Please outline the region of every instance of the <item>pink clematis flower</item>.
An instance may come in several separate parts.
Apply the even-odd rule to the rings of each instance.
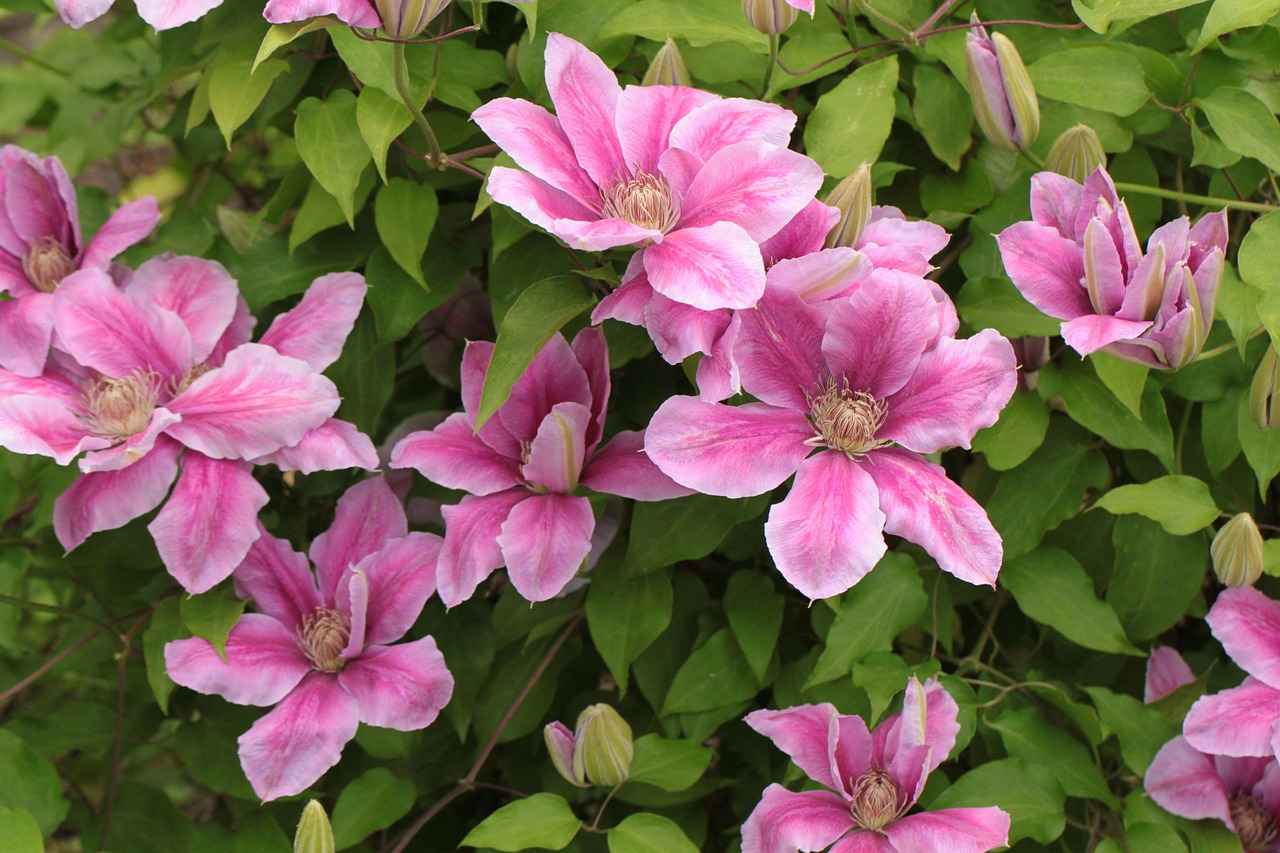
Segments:
[[[46,455],[65,465],[82,452],[81,477],[56,501],[54,527],[62,546],[72,550],[94,532],[120,526],[164,503],[149,527],[166,567],[190,593],[203,592],[229,575],[257,536],[255,518],[268,496],[251,474],[251,460],[304,469],[377,466],[373,444],[350,425],[331,418],[339,403],[335,386],[316,369],[336,358],[363,299],[364,279],[351,273],[322,277],[299,306],[278,318],[260,343],[245,343],[253,323],[230,276],[219,264],[199,259],[164,256],[145,263],[121,288],[103,272],[85,269],[68,277],[53,296],[54,330],[68,352],[40,378],[24,378],[0,371],[0,445],[16,452]]]
[[[1046,314],[1063,320],[1062,335],[1082,356],[1103,349],[1118,357],[1157,368],[1179,368],[1198,357],[1213,320],[1227,240],[1226,211],[1203,216],[1193,228],[1184,216],[1155,230],[1143,254],[1127,210],[1108,174],[1100,168],[1082,184],[1057,174],[1042,171],[1032,178],[1031,204],[1033,221],[1013,224],[997,237],[1007,273],[1026,299]]]
[[[8,145],[0,147],[0,290],[11,297],[0,304],[0,367],[22,376],[35,377],[43,372],[53,336],[52,294],[62,280],[79,269],[106,270],[113,257],[148,235],[160,219],[155,198],[147,197],[121,206],[86,245],[81,237],[75,191],[61,162],[55,156],[42,160],[20,147]]]
[[[758,245],[777,232],[811,200],[822,182],[822,171],[812,160],[785,148],[796,119],[793,113],[765,102],[722,98],[707,92],[680,86],[619,86],[614,75],[598,57],[568,37],[552,33],[546,48],[546,81],[557,115],[524,100],[497,99],[476,110],[472,117],[525,171],[495,166],[487,182],[492,198],[578,249],[597,251],[624,246],[640,246],[639,261],[653,289],[674,301],[705,310],[752,307],[764,291],[766,277]]]
[[[433,430],[413,433],[397,444],[392,453],[391,468],[412,467],[435,483],[469,492],[458,505],[443,507],[446,534],[436,574],[441,601],[451,607],[468,599],[487,576],[505,563],[513,585],[530,602],[553,598],[571,581],[590,552],[596,520],[588,498],[574,494],[579,485],[601,492],[641,500],[658,500],[691,494],[659,471],[642,452],[643,433],[622,431],[600,448],[610,387],[607,345],[599,329],[585,329],[576,336],[571,347],[560,333],[552,337],[513,386],[509,398],[477,433],[475,427],[482,387],[494,346],[486,342],[469,342],[463,357],[461,382],[464,413],[455,413]]]
[[[1252,587],[1226,589],[1220,594],[1206,617],[1213,634],[1222,644],[1226,652],[1249,676],[1240,686],[1202,697],[1192,706],[1184,722],[1183,735],[1193,749],[1210,754],[1240,757],[1280,757],[1280,605]]]
[[[944,850],[948,853],[980,853],[1007,844],[1011,817],[999,807],[956,808],[906,815],[919,797],[930,773],[947,759],[959,730],[958,705],[933,678],[923,685],[913,676],[908,683],[902,712],[889,717],[871,732],[860,716],[841,715],[830,703],[752,712],[745,719],[750,726],[785,752],[810,778],[830,789],[793,792],[777,784],[770,785],[742,828],[742,853],[789,853],[830,849],[832,853],[913,853]]]
[[[239,595],[253,600],[257,612],[244,615],[230,631],[223,659],[206,639],[190,638],[165,644],[165,664],[170,677],[178,684],[243,705],[276,706],[239,738],[239,759],[254,790],[264,801],[300,793],[339,761],[344,745],[354,737],[359,723],[409,732],[430,725],[451,697],[454,681],[432,636],[393,646],[417,619],[432,592],[440,536],[408,531],[403,508],[382,479],[369,479],[351,488],[340,499],[332,526],[311,544],[312,574],[307,557],[292,550],[288,543],[263,531],[233,575]]]
[[[765,530],[769,550],[786,580],[813,600],[847,591],[873,567],[886,550],[884,531],[922,545],[947,572],[971,583],[994,584],[1002,558],[1002,542],[981,507],[923,455],[956,445],[967,447],[976,431],[994,423],[1016,387],[1016,365],[1010,343],[991,329],[965,340],[952,339],[940,318],[947,316],[923,279],[883,270],[880,280],[844,299],[810,305],[786,288],[770,292],[754,311],[743,311],[735,351],[744,389],[762,402],[733,407],[679,396],[666,400],[651,419],[644,445],[652,461],[676,482],[705,493],[734,497],[763,494],[796,475],[788,496],[772,508]]]

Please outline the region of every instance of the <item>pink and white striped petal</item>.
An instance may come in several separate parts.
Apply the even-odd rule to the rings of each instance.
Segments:
[[[1193,820],[1216,818],[1229,827],[1233,826],[1228,799],[1236,791],[1227,789],[1217,771],[1213,757],[1197,751],[1180,735],[1163,744],[1147,769],[1142,786],[1158,805],[1173,814]]]
[[[615,123],[624,160],[631,169],[651,174],[657,170],[660,156],[671,146],[670,135],[677,123],[697,108],[720,100],[718,96],[706,91],[684,86],[644,86],[628,85],[620,94],[617,102]]]
[[[360,657],[350,661],[338,674],[337,679],[342,688],[357,700],[360,721],[367,724],[404,731],[413,731],[430,725],[452,696],[454,680],[433,638],[428,636],[412,642],[391,646],[369,646]]]
[[[366,0],[269,0],[264,10],[263,17],[270,23],[287,23],[325,16],[332,15],[350,26],[375,29],[383,25],[374,5]]]
[[[1206,618],[1214,636],[1219,640],[1232,660],[1250,675],[1267,685],[1280,689],[1280,604],[1253,587],[1227,588],[1218,597]]]
[[[1084,275],[1083,254],[1080,246],[1050,228],[1031,222],[1023,221],[1006,228],[997,238],[1005,269],[1016,287],[1029,302],[1049,316],[1065,320],[1094,313],[1083,281]]]
[[[1083,356],[1088,355],[1111,344],[1136,338],[1153,326],[1150,321],[1125,320],[1114,316],[1091,314],[1066,321],[1062,324],[1061,333],[1066,343]]]
[[[454,413],[433,430],[413,432],[394,446],[389,464],[391,468],[413,468],[429,480],[450,488],[464,490],[472,494],[485,495],[511,488],[519,483],[519,469],[516,460],[499,454],[474,434],[470,416],[464,413]]]
[[[760,802],[742,825],[742,853],[812,853],[824,850],[855,826],[848,804],[838,795],[829,791],[792,792],[777,784],[771,784],[764,792]]]
[[[26,377],[38,377],[44,372],[53,335],[52,293],[32,292],[21,297],[0,302],[0,367]]]
[[[497,541],[503,555],[511,582],[525,599],[533,602],[547,600],[560,593],[581,567],[591,548],[591,537],[596,523],[590,503],[586,498],[559,494],[532,495],[513,507],[502,525]]]
[[[729,98],[710,102],[692,111],[673,127],[670,134],[670,145],[705,162],[728,146],[744,142],[763,143],[786,148],[789,144],[797,119],[794,113],[782,107],[757,100],[742,98]]]
[[[0,446],[14,453],[43,455],[53,458],[59,465],[67,465],[79,452],[111,446],[112,440],[91,434],[76,413],[81,409],[70,395],[38,396],[22,393],[11,396],[0,396]]]
[[[403,637],[418,618],[426,602],[435,591],[437,562],[443,539],[433,533],[412,532],[402,538],[390,540],[386,546],[364,558],[356,568],[367,577],[367,606],[365,644],[372,646],[390,643]],[[338,604],[342,604],[340,585]]]
[[[764,402],[806,413],[810,410],[809,394],[818,391],[828,371],[822,349],[830,308],[807,304],[798,294],[786,289],[770,289],[755,310],[738,312],[734,315],[740,324],[733,347],[733,356],[739,367],[743,389]]]
[[[1178,688],[1195,680],[1194,673],[1178,651],[1170,646],[1161,646],[1151,650],[1147,665],[1145,680],[1143,702],[1147,704],[1160,700]]]
[[[192,342],[191,360],[194,365],[207,359],[235,316],[239,294],[236,281],[221,264],[204,259],[166,254],[146,261],[135,272],[123,290],[132,297],[166,310],[178,316],[187,328]]]
[[[55,533],[61,545],[69,551],[79,546],[94,532],[117,528],[152,510],[164,500],[178,472],[177,459],[181,446],[165,439],[143,458],[131,466],[118,470],[82,475],[56,500],[53,517]]]
[[[106,269],[111,261],[126,249],[146,238],[159,222],[160,216],[156,197],[147,196],[120,206],[98,230],[85,247],[80,263],[82,268],[93,268]]]
[[[368,288],[363,275],[347,272],[322,275],[310,285],[299,304],[277,317],[258,342],[271,347],[281,354],[302,360],[318,372],[324,370],[337,360],[360,312]]]
[[[1193,748],[1206,753],[1239,757],[1251,756],[1266,757],[1276,752],[1272,742],[1280,728],[1280,691],[1250,676],[1238,687],[1202,697],[1193,704],[1184,721],[1183,735]]]
[[[757,244],[772,236],[805,207],[821,187],[823,176],[822,169],[810,158],[781,146],[745,141],[725,147],[709,158],[692,182],[682,202],[681,229],[700,228],[719,222],[731,222],[742,227]]]
[[[809,778],[834,790],[839,790],[844,786],[834,762],[834,753],[839,730],[836,720],[840,715],[833,705],[825,703],[800,705],[778,710],[758,710],[747,714],[744,720],[752,729],[773,741],[774,745],[788,755],[792,760]]]
[[[225,662],[207,639],[196,637],[169,642],[164,647],[165,666],[170,678],[180,685],[207,694],[215,694],[235,704],[258,706],[274,705],[292,691],[312,668],[299,646],[295,630],[271,617],[256,613],[242,615],[231,629],[225,645]]]
[[[954,808],[908,815],[888,825],[884,830],[896,853],[934,853],[943,849],[949,853],[983,853],[1008,844],[1011,819],[1007,812],[994,807]]]
[[[598,204],[599,189],[578,163],[571,144],[558,119],[542,107],[522,99],[500,98],[489,102],[473,112],[471,117],[489,137],[523,169],[555,188],[588,204]]]
[[[694,228],[683,228],[667,234],[662,243],[644,248],[644,267],[653,290],[669,298],[703,310],[753,307],[765,291],[765,273],[757,244],[743,228],[733,223],[721,221]]]
[[[496,416],[514,439],[521,443],[533,441],[544,419],[557,403],[574,402],[588,408],[592,405],[591,383],[576,354],[563,336],[558,334],[552,336],[534,358],[525,372],[512,386],[508,399],[498,410]]]
[[[581,227],[600,219],[599,211],[582,200],[559,189],[527,172],[495,165],[491,170],[484,188],[496,202],[511,208],[535,226],[554,233],[560,228]]]
[[[379,466],[377,451],[370,438],[350,423],[336,418],[330,418],[318,427],[307,432],[297,444],[251,460],[255,464],[273,464],[285,471],[295,470],[305,474],[351,468],[357,468],[373,471]]]
[[[402,504],[382,477],[374,477],[365,480],[348,489],[338,501],[333,522],[328,529],[313,539],[309,555],[316,569],[317,582],[323,599],[329,603],[337,600],[337,588],[347,569],[357,565],[369,555],[381,550],[389,540],[402,538],[407,535],[408,525]]]
[[[289,543],[270,534],[259,524],[259,536],[252,544],[244,559],[235,569],[232,576],[236,592],[239,597],[253,600],[256,610],[273,618],[295,631],[301,626],[304,619],[326,604],[319,594],[309,561],[304,554],[294,551]]]
[[[582,473],[581,484],[595,491],[643,501],[665,500],[692,494],[692,490],[678,484],[660,470],[644,452],[644,433],[637,431],[623,431],[618,433],[605,445],[592,455]]]
[[[559,33],[550,33],[545,53],[545,77],[549,95],[556,109],[556,115],[574,150],[575,158],[596,185],[604,188],[619,176],[626,173],[626,163],[615,128],[616,105],[621,92],[616,77],[600,58],[576,41]]]
[[[543,420],[530,446],[527,461],[521,467],[521,475],[526,482],[540,486],[553,493],[568,494],[577,486],[585,460],[585,435],[592,418],[591,412],[580,403],[557,403]]]
[[[445,522],[445,538],[437,562],[437,590],[442,602],[450,608],[470,598],[480,583],[505,562],[498,540],[503,525],[515,505],[529,498],[531,493],[522,486],[485,496],[466,495],[457,506],[443,506],[442,511]]]

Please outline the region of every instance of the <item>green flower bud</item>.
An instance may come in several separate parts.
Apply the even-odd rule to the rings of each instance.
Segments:
[[[1280,425],[1280,406],[1277,406],[1277,390],[1280,386],[1280,359],[1273,343],[1268,348],[1252,382],[1250,397],[1250,411],[1255,421],[1261,429],[1270,429]]]
[[[782,0],[742,0],[743,10],[751,25],[765,35],[778,35],[786,31],[798,19],[798,10]]]
[[[965,55],[971,99],[976,119],[983,132],[991,142],[999,147],[1014,151],[1029,148],[1038,136],[1040,124],[1038,102],[1034,88],[1022,59],[1013,43],[1000,32],[989,36],[982,26],[974,26],[966,36]],[[970,22],[978,24],[976,12]]]
[[[334,853],[335,849],[334,835],[329,820],[323,807],[318,801],[313,799],[308,802],[303,811],[296,832],[293,849],[295,853]]]
[[[1241,513],[1232,517],[1216,534],[1211,545],[1211,558],[1214,571],[1218,579],[1228,587],[1252,586],[1262,574],[1264,562],[1263,538],[1249,513]]]
[[[444,10],[451,0],[374,0],[374,4],[382,21],[382,29],[391,39],[404,40],[412,39],[420,35],[429,23]]]
[[[1047,169],[1070,178],[1078,183],[1083,183],[1097,168],[1106,166],[1106,156],[1097,133],[1089,125],[1077,124],[1060,135],[1050,149],[1045,161]]]
[[[656,85],[692,87],[692,79],[681,54],[674,41],[669,36],[665,43],[655,56],[642,81],[642,85],[649,86]]]
[[[631,727],[611,706],[602,703],[589,706],[579,716],[574,735],[576,747],[573,758],[574,777],[584,778],[593,784],[612,787],[620,784],[627,779],[634,751]]]
[[[873,192],[870,164],[864,163],[853,173],[841,181],[830,193],[824,201],[840,210],[840,218],[837,224],[827,236],[825,242],[825,248],[844,247],[855,248],[870,219],[873,202]]]

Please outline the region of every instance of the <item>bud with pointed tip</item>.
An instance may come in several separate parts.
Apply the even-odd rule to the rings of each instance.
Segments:
[[[768,36],[779,35],[787,30],[798,19],[798,10],[784,0],[742,0],[743,10],[748,20],[755,29]]]
[[[1070,178],[1081,184],[1097,169],[1106,167],[1106,157],[1100,138],[1092,128],[1083,124],[1077,124],[1061,134],[1051,147],[1045,162],[1047,169]]]
[[[335,849],[334,835],[327,815],[322,805],[316,800],[312,799],[305,806],[298,825],[293,846],[294,853],[334,853]]]
[[[1249,513],[1241,513],[1232,517],[1216,534],[1211,545],[1211,559],[1215,574],[1222,583],[1229,587],[1239,587],[1253,585],[1262,574],[1264,563],[1263,538]]]
[[[571,732],[563,723],[555,722],[545,727],[544,736],[556,770],[570,783],[580,787],[587,787],[591,785],[617,786],[627,779],[634,751],[632,733],[629,725],[611,706],[602,703],[589,706],[580,714],[575,730]]]
[[[1255,421],[1261,429],[1269,429],[1280,426],[1280,401],[1278,391],[1280,387],[1280,358],[1273,343],[1268,348],[1253,379],[1250,395],[1250,411]]]
[[[428,24],[449,5],[450,0],[374,0],[374,4],[382,21],[382,28],[391,39],[406,40],[414,38],[421,34]]]
[[[1017,49],[1009,39],[1000,33],[989,35],[979,23],[976,13],[970,19],[975,25],[966,36],[965,55],[971,98],[976,119],[983,132],[991,142],[999,147],[1015,151],[1028,148],[1039,134],[1040,120],[1038,102],[1032,82]]]
[[[827,205],[840,209],[840,218],[837,224],[826,237],[825,248],[845,247],[855,248],[871,217],[873,202],[873,192],[870,163],[863,163],[856,171],[841,181],[824,200]]]
[[[692,79],[682,56],[674,41],[668,36],[664,45],[660,48],[643,78],[642,85],[649,86],[655,85],[692,87]]]

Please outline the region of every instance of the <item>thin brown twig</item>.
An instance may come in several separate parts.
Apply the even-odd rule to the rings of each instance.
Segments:
[[[132,650],[132,640],[137,631],[148,622],[155,610],[154,606],[145,612],[123,635],[124,647],[117,655],[117,670],[118,684],[113,743],[112,762],[98,844],[98,851],[105,850],[117,795],[122,764],[123,733],[126,691],[126,672],[128,659]]]
[[[9,700],[21,692],[68,657],[73,654],[93,639],[103,634],[102,630],[95,630],[82,637],[46,661],[26,677],[0,693],[0,707],[4,706]]]

